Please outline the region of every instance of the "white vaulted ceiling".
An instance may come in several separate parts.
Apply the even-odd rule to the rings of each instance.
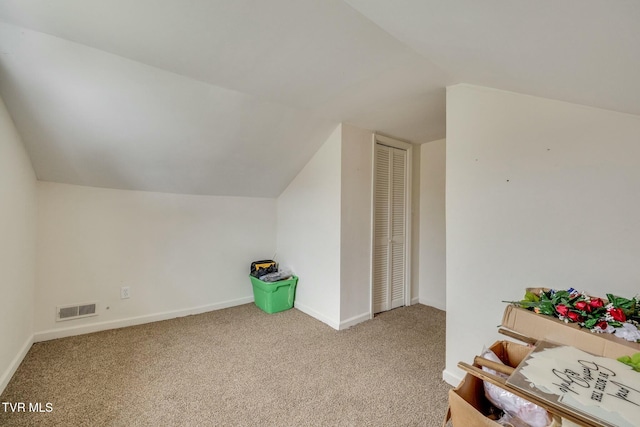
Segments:
[[[383,1],[347,0],[353,6],[392,35],[445,70],[453,80],[482,85],[640,115],[640,3],[636,0],[463,0],[394,0],[392,6]]]
[[[393,2],[364,0],[186,0],[0,0],[0,92],[28,149],[39,179],[92,186],[182,193],[276,197],[304,165],[340,121],[418,143],[445,137],[445,85],[461,82],[473,83],[632,113],[640,115],[640,3],[635,1],[567,0],[562,1],[464,0],[398,0]]]

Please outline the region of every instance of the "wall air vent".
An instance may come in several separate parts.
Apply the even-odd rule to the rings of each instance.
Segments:
[[[66,306],[61,306],[57,307],[56,314],[56,321],[62,321],[75,319],[98,315],[97,314],[97,303],[89,303],[85,304]]]

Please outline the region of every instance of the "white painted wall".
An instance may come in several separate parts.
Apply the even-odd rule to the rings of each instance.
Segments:
[[[420,145],[420,197],[419,202],[420,208],[419,215],[420,219],[419,242],[420,247],[419,274],[420,281],[419,292],[420,303],[444,310],[446,306],[446,230],[445,207],[446,149],[446,140],[443,139]]]
[[[248,275],[251,261],[272,257],[275,251],[276,199],[183,195],[106,189],[40,182],[38,186],[39,207],[38,228],[37,291],[35,301],[35,321],[36,339],[44,339],[146,322],[251,302],[253,295]],[[56,306],[94,301],[99,303],[99,316],[55,323]],[[130,286],[131,299],[120,300],[120,286]]]
[[[36,212],[37,208],[36,189],[36,178],[29,159],[3,101],[0,98],[0,330],[0,394],[2,392],[33,342],[33,304],[35,280],[36,239]]]
[[[467,85],[449,87],[447,94],[447,199],[446,204],[447,244],[447,363],[444,377],[453,383],[462,375],[455,365],[460,360],[469,361],[486,345],[499,338],[496,329],[506,305],[500,301],[520,299],[526,286],[537,285],[560,288],[572,287],[602,295],[609,292],[631,297],[640,289],[640,169],[640,117],[540,98]]]
[[[371,267],[373,132],[347,124],[341,124],[322,147],[278,199],[278,259],[283,266],[291,266],[301,279],[296,298],[297,308],[337,329],[344,329],[371,318]],[[415,251],[413,261],[417,263],[418,234],[414,225],[413,234]],[[412,295],[417,296],[418,292],[417,274],[413,273]],[[414,203],[419,206],[420,189],[413,191]],[[414,168],[414,190],[420,168]],[[414,224],[418,222],[417,212],[419,208],[414,208]]]
[[[371,305],[370,300],[371,282],[372,206],[373,132],[343,123],[342,128],[341,188],[341,290],[341,321],[340,328],[343,329],[370,318]]]
[[[299,278],[295,307],[338,330],[340,323],[341,274],[340,270],[341,250],[341,145],[342,125],[338,125],[329,138],[279,197],[277,201],[277,259],[281,266],[289,266]]]

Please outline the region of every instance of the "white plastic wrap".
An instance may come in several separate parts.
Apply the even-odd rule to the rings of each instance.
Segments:
[[[615,329],[615,333],[616,337],[622,338],[628,341],[636,342],[636,341],[640,340],[640,330],[634,325],[630,323],[623,323],[621,327]]]
[[[289,269],[281,269],[281,270],[261,276],[260,279],[261,280],[265,282],[274,282],[291,278],[293,274],[292,273]]]
[[[511,416],[525,422],[527,426],[536,427],[546,427],[550,425],[552,420],[546,410],[500,387],[485,381],[484,384],[485,394],[491,403]],[[485,349],[482,356],[486,359],[502,364],[504,363],[490,350]],[[483,367],[482,369],[486,372],[506,378],[507,375],[497,372],[489,368]],[[504,424],[509,425],[518,426],[513,422],[517,420],[509,420],[511,424]]]

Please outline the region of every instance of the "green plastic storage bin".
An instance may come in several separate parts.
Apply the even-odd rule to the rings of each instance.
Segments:
[[[268,313],[274,313],[287,310],[292,308],[294,303],[296,286],[298,280],[298,276],[293,276],[289,279],[275,282],[265,282],[257,278],[250,276],[253,287],[254,299],[255,303],[259,308]]]

